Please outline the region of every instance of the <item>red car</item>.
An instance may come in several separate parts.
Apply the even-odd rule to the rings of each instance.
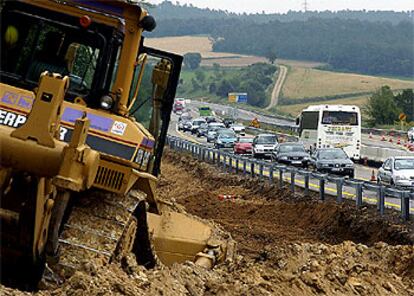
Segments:
[[[252,154],[252,149],[253,137],[243,136],[244,137],[239,137],[234,146],[234,153],[237,154]]]

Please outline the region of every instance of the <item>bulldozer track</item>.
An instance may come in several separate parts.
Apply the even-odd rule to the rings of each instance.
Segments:
[[[125,252],[124,248],[129,247],[133,234],[130,229],[134,227],[129,225],[135,222],[134,211],[140,202],[145,201],[145,193],[134,191],[125,196],[103,193],[105,192],[94,192],[90,195],[76,198],[70,215],[63,226],[62,232],[59,237],[59,250],[58,252],[59,260],[55,265],[51,265],[52,270],[62,278],[66,278],[72,275],[76,270],[80,270],[85,263],[95,259],[102,265],[107,264],[117,259]]]

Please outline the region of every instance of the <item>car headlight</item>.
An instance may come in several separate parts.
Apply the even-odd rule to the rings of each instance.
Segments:
[[[348,168],[352,168],[355,166],[352,164],[346,164],[346,167]]]
[[[287,160],[289,158],[287,156],[283,156],[279,159],[283,160]]]
[[[329,165],[329,164],[322,163],[321,165],[320,163],[320,166],[325,168],[330,166]]]
[[[395,178],[397,181],[400,180],[407,180],[410,179],[406,176],[402,175],[396,175]]]
[[[310,158],[308,157],[303,157],[303,160],[306,161],[310,160]]]

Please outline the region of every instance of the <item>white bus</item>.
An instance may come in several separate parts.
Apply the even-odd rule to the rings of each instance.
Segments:
[[[297,120],[299,127],[299,135],[300,139],[306,146],[312,149],[317,148],[342,148],[347,154],[351,158],[355,160],[359,160],[361,156],[361,115],[359,107],[351,105],[313,105],[303,110]]]

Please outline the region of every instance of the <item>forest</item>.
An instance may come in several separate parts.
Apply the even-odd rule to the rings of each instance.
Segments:
[[[217,10],[202,9],[184,5],[177,5],[167,1],[152,9],[157,17],[158,28],[150,37],[190,35],[210,35],[214,41],[213,51],[256,55],[266,57],[270,55],[285,59],[309,60],[326,63],[325,69],[348,72],[354,72],[366,74],[412,77],[414,73],[413,37],[414,29],[413,20],[409,12],[342,11],[338,12],[291,12],[282,15],[276,14],[272,15],[260,14],[241,15]]]

